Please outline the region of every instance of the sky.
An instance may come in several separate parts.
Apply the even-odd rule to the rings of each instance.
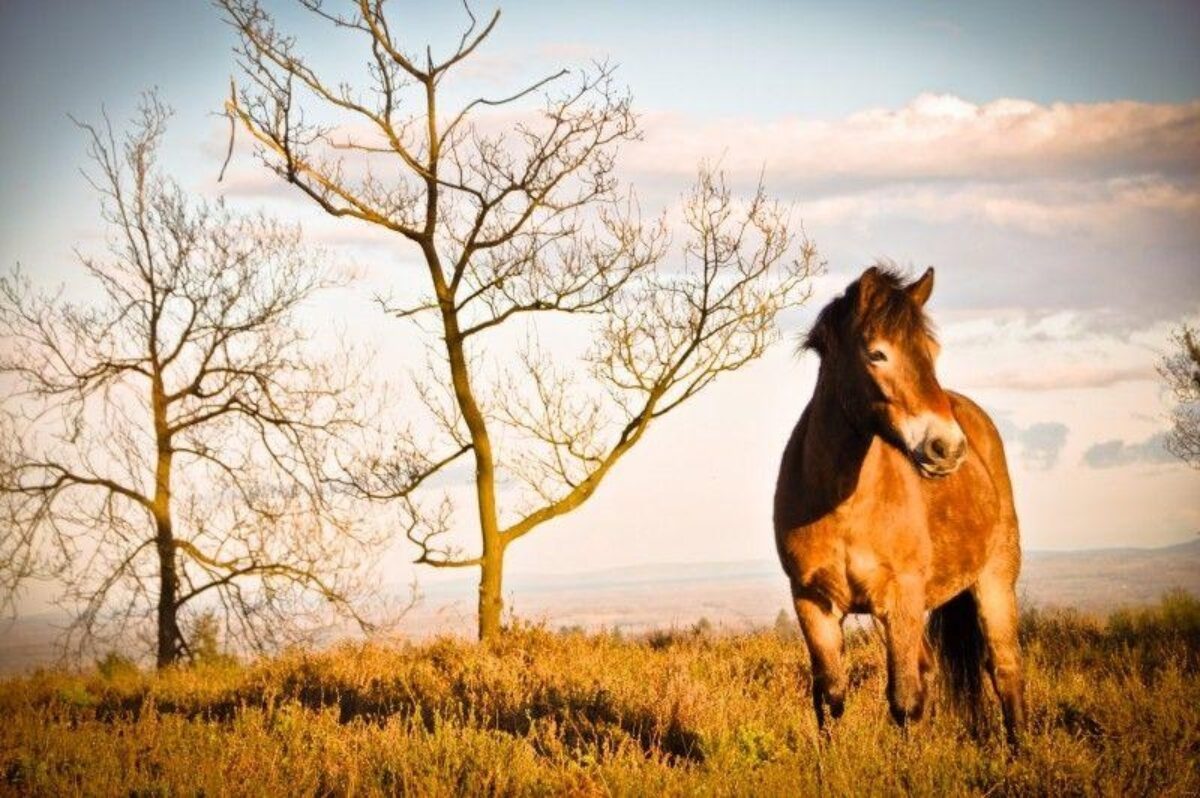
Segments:
[[[1154,369],[1174,326],[1200,317],[1200,8],[1194,2],[896,3],[506,2],[497,30],[447,92],[450,99],[514,89],[557,68],[609,57],[633,93],[646,138],[622,151],[621,175],[652,202],[676,203],[702,159],[717,160],[743,189],[761,172],[771,193],[790,204],[829,265],[809,306],[783,318],[783,340],[761,361],[724,379],[653,429],[584,508],[523,539],[508,552],[510,571],[540,574],[656,562],[732,561],[774,557],[769,508],[779,454],[813,387],[816,359],[795,352],[795,341],[823,304],[879,257],[912,269],[938,268],[930,309],[944,347],[938,370],[943,384],[971,395],[995,417],[1007,442],[1026,548],[1047,549],[1165,545],[1194,539],[1200,528],[1200,472],[1176,461],[1161,448],[1170,403]],[[228,125],[218,114],[235,68],[231,32],[210,5],[200,2],[4,0],[0,8],[0,264],[21,266],[43,284],[79,287],[81,271],[71,251],[101,242],[95,199],[83,181],[84,140],[67,115],[94,121],[104,107],[118,121],[127,117],[141,91],[155,86],[176,111],[162,163],[192,191],[298,218],[311,240],[363,267],[363,283],[328,299],[310,318],[338,317],[351,335],[376,344],[381,375],[420,347],[415,330],[385,319],[369,301],[373,291],[405,290],[420,276],[411,247],[319,214],[276,182],[240,145],[224,183],[217,183]],[[362,61],[360,52],[284,2],[269,3],[316,64],[334,70]],[[454,3],[396,5],[407,40],[444,52],[456,42],[463,11]],[[408,582],[412,553],[399,544],[386,560],[390,580]]]

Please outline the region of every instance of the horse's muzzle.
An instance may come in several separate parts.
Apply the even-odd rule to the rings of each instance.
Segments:
[[[956,435],[931,435],[924,441],[915,454],[914,460],[921,474],[926,477],[935,478],[945,477],[955,472],[966,459],[967,445],[965,435],[959,430]]]
[[[947,476],[955,472],[965,460],[967,452],[967,440],[964,432],[955,419],[943,415],[926,412],[905,419],[897,426],[908,454],[922,476],[933,478]]]

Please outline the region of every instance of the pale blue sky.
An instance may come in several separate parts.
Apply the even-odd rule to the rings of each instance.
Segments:
[[[1152,369],[1170,327],[1200,310],[1200,4],[1192,2],[884,3],[512,2],[476,63],[475,86],[515,87],[561,63],[609,53],[646,117],[648,155],[632,151],[628,174],[644,188],[671,196],[683,191],[693,156],[725,156],[736,177],[767,167],[767,181],[797,208],[831,264],[817,301],[824,301],[876,255],[940,269],[933,309],[946,341],[942,379],[975,395],[1000,418],[1010,445],[1027,544],[1037,548],[1173,543],[1200,530],[1200,477],[1155,449],[1167,406]],[[141,90],[155,85],[180,114],[167,142],[167,165],[197,190],[215,191],[223,122],[215,118],[234,70],[230,32],[207,2],[3,0],[0,4],[0,259],[55,281],[73,278],[71,247],[95,235],[95,203],[78,174],[84,143],[65,115],[95,120],[102,104],[123,120]],[[673,559],[745,559],[770,556],[769,499],[777,453],[811,389],[813,362],[795,360],[785,345],[762,364],[729,379],[649,438],[583,512],[513,548],[515,568],[559,570]],[[462,17],[458,3],[397,6],[413,42],[452,46]],[[284,25],[321,64],[353,63],[358,55],[314,21],[277,2]],[[326,244],[354,234],[296,203],[286,205]],[[390,263],[408,256],[402,246],[358,247],[358,256]],[[231,177],[267,180],[249,158],[238,158]],[[375,274],[382,287],[405,276],[397,269]],[[375,318],[364,330],[373,335],[387,323]]]

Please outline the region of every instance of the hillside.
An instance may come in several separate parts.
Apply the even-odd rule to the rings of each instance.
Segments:
[[[1200,793],[1200,603],[1179,593],[1160,606],[1093,622],[1068,613],[1035,612],[1024,617],[1031,727],[1018,753],[1002,743],[993,705],[989,728],[976,738],[945,708],[903,734],[889,721],[884,696],[885,665],[881,644],[866,632],[852,634],[848,648],[852,687],[845,715],[827,738],[818,734],[811,710],[807,658],[792,629],[736,635],[688,631],[637,638],[520,629],[491,647],[447,639],[395,647],[346,645],[323,653],[296,651],[244,666],[219,659],[153,676],[114,658],[85,675],[48,672],[0,683],[0,791],[32,795],[698,795],[1195,795]]]
[[[1200,539],[1176,545],[1154,549],[1126,548],[1057,552],[1035,551],[1027,553],[1024,560],[1021,586],[1026,599],[1038,606],[1072,607],[1088,611],[1107,612],[1117,607],[1151,603],[1168,590],[1180,588],[1200,597]]]

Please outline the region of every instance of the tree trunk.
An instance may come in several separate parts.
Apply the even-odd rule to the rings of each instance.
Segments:
[[[485,544],[480,576],[478,612],[478,636],[481,641],[494,639],[500,635],[503,604],[502,586],[504,547],[498,544],[491,549]]]
[[[157,610],[157,667],[162,668],[177,662],[182,652],[182,636],[179,629],[177,619],[178,579],[175,560],[175,548],[169,515],[165,524],[158,523],[156,544],[159,560],[160,582],[160,591]]]
[[[155,543],[159,561],[160,590],[157,609],[157,667],[162,668],[177,662],[182,654],[184,645],[177,618],[179,585],[171,509],[171,476],[173,449],[167,418],[165,392],[160,375],[156,374],[152,384],[152,404],[156,434],[156,463],[153,511],[156,533]]]
[[[425,252],[439,299],[451,378],[456,400],[469,433],[476,465],[475,484],[482,550],[478,611],[478,635],[480,640],[494,639],[501,632],[502,599],[502,574],[505,543],[500,532],[496,498],[495,467],[486,420],[474,396],[462,337],[452,294],[441,279],[441,268],[435,251],[430,245]]]

